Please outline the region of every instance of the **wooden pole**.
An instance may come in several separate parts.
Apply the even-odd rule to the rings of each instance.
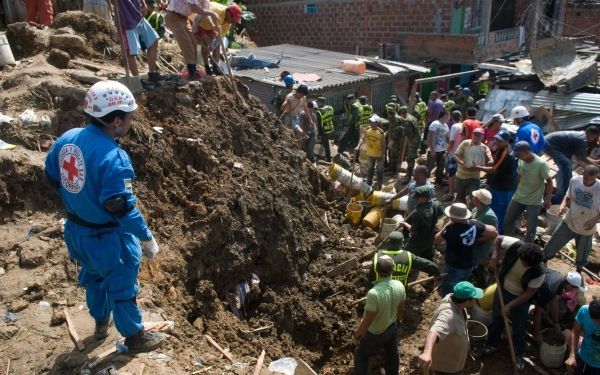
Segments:
[[[504,308],[505,308],[504,299],[502,292],[502,285],[499,280],[497,268],[495,271],[497,290],[496,290],[498,294],[501,307],[501,311],[503,319],[508,340],[511,357],[515,373],[517,372],[516,357],[512,337],[512,333],[510,325],[508,321],[508,317],[505,313]]]
[[[83,351],[85,348],[85,346],[77,332],[74,324],[69,314],[67,309],[65,307],[64,312],[64,313],[69,333],[75,342],[77,347],[79,351]]]
[[[442,275],[428,277],[423,279],[412,282],[407,284],[407,288],[422,284],[423,283],[436,279],[438,277],[442,278],[446,276],[448,274],[440,274]],[[365,301],[367,297],[363,297],[357,300],[356,300],[351,303],[351,306],[354,306],[359,303]]]
[[[260,375],[261,370],[263,366],[265,355],[266,354],[264,349],[263,349],[257,361],[253,375]]]

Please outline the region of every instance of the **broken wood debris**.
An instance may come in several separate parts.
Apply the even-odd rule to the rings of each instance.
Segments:
[[[68,330],[70,335],[75,342],[76,345],[79,351],[83,351],[85,348],[85,344],[84,344],[76,330],[76,328],[68,312],[67,308],[64,308],[64,313],[67,325]]]

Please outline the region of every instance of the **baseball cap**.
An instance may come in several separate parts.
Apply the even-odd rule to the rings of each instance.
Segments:
[[[492,117],[493,120],[496,120],[500,122],[504,122],[505,120],[504,116],[501,114],[494,114]]]
[[[464,300],[473,298],[478,299],[482,298],[484,295],[483,289],[477,288],[471,283],[467,281],[461,281],[454,286],[453,290],[454,296],[460,299],[464,299]]]
[[[569,271],[566,277],[566,281],[571,285],[577,287],[582,292],[586,292],[588,288],[583,284],[583,280],[581,274],[575,271]]]
[[[395,231],[391,232],[388,238],[389,241],[391,245],[399,245],[401,246],[404,239],[403,233],[398,231]]]
[[[416,198],[425,197],[430,198],[431,189],[426,185],[422,185],[424,186],[418,186],[415,190],[414,194],[414,198]]]
[[[283,78],[284,83],[287,84],[291,84],[295,83],[295,79],[294,78],[290,73]]]
[[[228,6],[227,10],[230,12],[231,16],[232,19],[235,24],[240,24],[241,22],[242,14],[243,12],[241,8],[238,4],[234,3],[233,3]]]
[[[486,205],[490,205],[492,201],[492,197],[491,192],[486,189],[480,189],[472,192],[472,196],[478,199],[482,204]]]
[[[529,143],[526,141],[518,141],[513,147],[514,152],[519,152],[530,151],[531,149]]]
[[[510,134],[505,130],[500,130],[494,137],[495,139],[503,141],[508,142],[510,138]]]
[[[389,256],[387,255],[377,256],[377,264],[376,268],[377,272],[383,275],[391,275],[393,271],[394,267],[394,260]]]
[[[481,134],[481,135],[485,134],[485,132],[482,128],[478,127],[480,128],[476,128],[473,130],[473,134]]]
[[[381,119],[378,115],[375,114],[371,116],[369,120],[372,123],[380,123]]]

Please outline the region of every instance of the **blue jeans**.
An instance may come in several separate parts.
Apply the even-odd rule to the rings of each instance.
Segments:
[[[589,263],[588,258],[592,248],[592,241],[593,235],[581,235],[572,231],[563,220],[555,230],[544,248],[544,259],[552,259],[571,239],[575,239],[576,245],[576,266],[583,267]]]
[[[444,267],[444,271],[447,275],[445,276],[441,284],[440,289],[440,295],[442,298],[448,294],[453,292],[453,289],[456,284],[461,281],[467,281],[470,279],[472,272],[473,268],[462,269],[453,267],[446,264]]]
[[[509,317],[512,323],[512,336],[516,357],[523,357],[526,348],[525,343],[526,324],[528,319],[528,311],[530,303],[529,301],[512,308]],[[505,305],[518,297],[508,292],[503,287],[497,289],[494,295],[493,315],[493,320],[488,329],[488,344],[495,347],[499,344],[504,327],[504,323],[501,310],[501,306],[498,293],[501,288]]]
[[[109,321],[111,310],[117,331],[125,337],[132,336],[143,328],[141,314],[135,299],[139,289],[136,281],[141,259],[141,249],[138,240],[133,235],[122,232],[120,228],[96,229],[88,228],[66,221],[64,238],[70,256],[80,264],[79,285],[86,287],[86,300],[90,314],[97,321]]]
[[[399,368],[399,357],[397,331],[397,323],[392,323],[383,333],[375,335],[368,332],[362,337],[354,353],[354,366],[356,375],[368,375],[368,367],[369,357],[376,355],[383,347],[384,353],[384,366],[386,375],[394,375],[398,374]]]
[[[489,191],[491,192],[492,196],[492,201],[490,207],[494,212],[498,219],[498,229],[500,234],[504,234],[504,218],[510,202],[514,193],[512,190],[508,191],[503,191],[499,190],[489,187]]]
[[[564,197],[569,186],[570,181],[572,177],[572,171],[573,167],[571,159],[568,156],[554,148],[548,144],[545,144],[543,152],[553,159],[558,168],[558,171],[556,176],[557,190],[552,196],[551,200],[552,204],[560,204]]]
[[[517,202],[513,199],[509,205],[505,216],[503,225],[504,227],[504,233],[509,236],[514,236],[515,228],[515,222],[519,217],[523,211],[526,211],[526,220],[527,234],[524,241],[532,243],[535,238],[537,226],[537,220],[541,207],[540,205],[524,205]]]

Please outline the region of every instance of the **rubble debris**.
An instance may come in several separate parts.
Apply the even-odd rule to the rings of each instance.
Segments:
[[[26,22],[18,22],[8,25],[6,35],[9,42],[15,58],[17,60],[29,57],[43,51],[48,47],[50,34],[48,29],[40,30],[27,24]]]
[[[65,69],[69,67],[70,55],[66,52],[62,51],[62,50],[57,48],[53,48],[50,52],[47,59],[48,63],[60,69]]]

